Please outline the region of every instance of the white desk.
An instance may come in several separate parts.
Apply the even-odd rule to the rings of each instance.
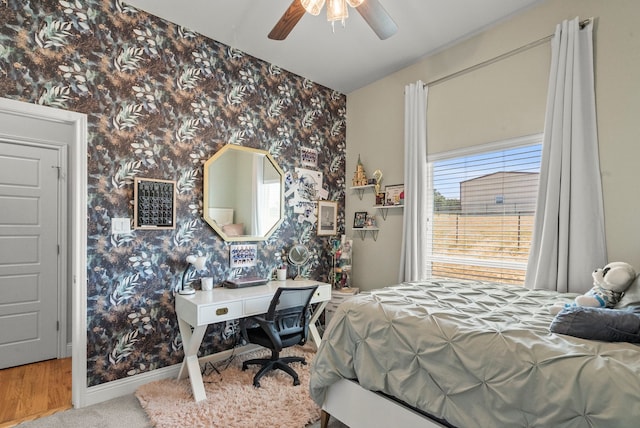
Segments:
[[[178,320],[185,355],[178,376],[178,380],[184,378],[188,372],[195,401],[205,400],[206,396],[197,354],[208,325],[215,323],[267,313],[272,298],[278,287],[299,287],[319,285],[310,303],[318,303],[311,317],[309,328],[310,339],[317,347],[320,343],[321,338],[315,324],[331,297],[331,285],[312,280],[288,280],[286,281],[272,281],[265,285],[248,287],[237,289],[215,288],[211,291],[197,291],[192,295],[175,295],[175,309]]]

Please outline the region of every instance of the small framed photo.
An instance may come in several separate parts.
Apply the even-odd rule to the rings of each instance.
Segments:
[[[367,214],[365,223],[365,227],[377,227],[377,223],[375,215],[369,215]]]
[[[328,236],[337,234],[337,202],[320,200],[318,202],[317,225],[317,236]]]
[[[385,187],[385,205],[404,205],[404,184],[399,184],[397,185],[389,185]]]
[[[356,212],[355,211],[353,228],[361,228],[365,227],[367,217],[368,213],[366,212]]]
[[[376,194],[376,205],[385,205],[385,192],[380,192]]]

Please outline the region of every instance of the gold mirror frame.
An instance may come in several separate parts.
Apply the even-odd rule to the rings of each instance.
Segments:
[[[204,163],[203,178],[203,219],[226,241],[259,241],[268,239],[284,220],[284,173],[272,156],[267,151],[230,144],[227,144]],[[258,174],[260,159],[263,166],[270,175],[269,184],[279,183],[279,194],[276,202],[275,197],[270,199],[270,209],[272,220],[265,226],[265,230],[260,231],[260,226],[254,224],[256,218],[260,213],[264,213],[267,209],[255,209],[258,204],[254,184],[246,184],[257,182],[250,180],[254,173]],[[279,215],[277,220],[274,212],[276,205],[279,210]],[[246,199],[231,200],[238,196],[246,196]],[[248,234],[246,229],[259,230]],[[262,182],[267,182],[263,173]],[[252,167],[247,166],[246,162],[251,162]],[[218,216],[218,221],[213,217]],[[273,172],[269,167],[273,166]]]

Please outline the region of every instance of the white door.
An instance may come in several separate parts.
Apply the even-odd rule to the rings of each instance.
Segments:
[[[57,357],[58,333],[58,291],[59,283],[58,206],[59,152],[57,147],[51,147],[19,144],[0,140],[0,369]]]

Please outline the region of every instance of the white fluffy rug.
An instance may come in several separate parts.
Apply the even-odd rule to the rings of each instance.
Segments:
[[[204,376],[204,380],[207,399],[197,403],[193,399],[189,379],[180,380],[170,379],[153,382],[140,387],[135,394],[148,416],[156,427],[213,427],[236,428],[262,427],[301,428],[320,419],[320,409],[309,397],[309,365],[315,353],[309,347],[293,347],[283,350],[282,356],[290,355],[305,356],[308,365],[297,363],[291,365],[300,377],[300,385],[294,387],[292,377],[279,370],[273,371],[265,375],[260,381],[260,388],[254,388],[252,380],[260,366],[252,365],[244,373],[241,369],[242,361],[254,358],[268,357],[269,351],[261,350],[235,357],[228,368],[219,367],[222,374],[213,373]]]

